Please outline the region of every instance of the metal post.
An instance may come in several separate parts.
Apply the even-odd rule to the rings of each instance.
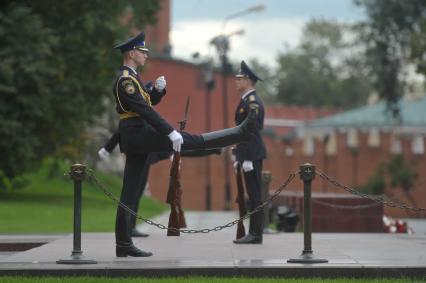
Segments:
[[[56,262],[58,264],[96,264],[98,261],[87,259],[85,258],[81,250],[81,212],[82,204],[81,206],[82,198],[82,181],[84,180],[86,173],[85,169],[86,169],[85,165],[79,164],[75,164],[70,167],[69,175],[74,181],[74,213],[73,246],[73,250],[70,258],[66,259],[61,259]]]
[[[272,173],[269,171],[264,170],[262,173],[261,195],[262,202],[266,201],[269,197],[269,193],[270,183],[272,179]],[[276,233],[275,231],[269,228],[270,220],[270,209],[272,205],[270,202],[269,204],[264,207],[264,224],[263,233],[266,234],[272,234]]]
[[[222,56],[222,66],[223,70],[222,87],[223,111],[223,128],[229,128],[228,117],[228,101],[227,86],[228,64],[227,54],[228,48],[229,43],[227,38],[225,37],[226,41]],[[224,169],[225,185],[224,189],[225,195],[225,201],[224,210],[229,211],[231,208],[231,198],[230,175],[230,161],[229,154],[227,151],[224,155]]]
[[[295,259],[290,259],[286,262],[293,263],[327,263],[329,260],[316,258],[313,254],[312,245],[312,222],[311,199],[311,187],[312,181],[315,177],[315,166],[308,163],[300,166],[300,177],[304,183],[304,209],[303,207],[304,215],[304,249],[300,257]]]
[[[215,85],[213,70],[212,61],[207,61],[204,66],[203,72],[204,74],[205,98],[205,131],[210,133],[211,129],[211,97],[212,91]],[[210,156],[206,156],[205,161],[206,178],[205,191],[205,206],[207,211],[210,211],[212,209],[211,184],[211,160]]]
[[[205,162],[206,174],[206,193],[205,198],[206,210],[209,211],[212,209],[211,204],[211,160],[210,156],[206,156]],[[210,101],[210,97],[211,93],[210,89],[207,85],[206,88],[206,102],[205,106],[206,110],[206,132],[209,132],[211,129],[211,124]]]

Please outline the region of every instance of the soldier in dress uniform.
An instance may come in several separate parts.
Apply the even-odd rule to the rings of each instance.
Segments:
[[[147,158],[144,168],[141,175],[141,185],[139,188],[137,195],[137,199],[135,205],[132,209],[135,213],[138,213],[139,203],[143,195],[147,185],[151,165],[152,165],[162,160],[168,159],[172,157],[173,151],[168,152],[158,152],[150,153]],[[119,133],[115,132],[105,144],[98,152],[99,157],[104,161],[108,161],[110,156],[111,152],[115,149],[119,142]],[[201,157],[213,154],[221,155],[221,149],[208,149],[206,150],[198,150],[184,151],[181,153],[181,157]],[[149,234],[139,231],[136,227],[136,216],[131,215],[131,237],[148,237]]]
[[[114,47],[123,53],[123,62],[113,86],[113,91],[116,101],[116,109],[120,117],[119,126],[119,141],[120,149],[126,156],[126,161],[123,178],[123,186],[120,198],[121,202],[131,208],[135,207],[141,182],[142,174],[149,153],[156,152],[191,150],[200,150],[224,147],[250,139],[251,134],[255,127],[255,111],[251,111],[245,120],[238,126],[213,132],[195,135],[184,132],[179,133],[158,113],[154,110],[150,95],[140,80],[136,70],[138,66],[143,66],[148,58],[148,50],[145,44],[145,35],[143,32]],[[119,206],[117,210],[116,225],[116,256],[121,257],[131,256],[136,257],[152,256],[151,252],[143,251],[134,246],[131,237],[131,218],[129,213]]]
[[[234,150],[236,162],[234,164],[235,168],[240,163],[243,172],[247,193],[249,197],[250,206],[249,209],[252,210],[261,204],[261,179],[262,165],[263,161],[266,157],[266,149],[260,133],[264,124],[264,107],[262,101],[256,93],[255,86],[257,81],[261,80],[248,66],[243,60],[239,71],[236,75],[235,81],[237,92],[241,95],[241,99],[235,113],[235,121],[236,125],[240,125],[253,108],[256,114],[255,130],[249,140],[239,143]],[[233,242],[237,244],[262,244],[263,222],[263,210],[262,210],[250,216],[249,233],[245,236]]]

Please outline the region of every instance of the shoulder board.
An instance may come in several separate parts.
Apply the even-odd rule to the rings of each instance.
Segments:
[[[127,70],[123,70],[122,75],[122,77],[129,77],[130,75],[129,71]]]

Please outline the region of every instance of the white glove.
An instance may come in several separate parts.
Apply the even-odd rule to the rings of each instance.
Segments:
[[[166,86],[166,81],[164,76],[161,76],[156,79],[155,83],[154,87],[155,85],[156,90],[160,92],[164,90]]]
[[[179,152],[181,151],[181,145],[184,143],[182,135],[175,130],[173,130],[168,136],[172,143],[173,149],[174,151]]]
[[[101,148],[98,152],[98,156],[99,156],[101,160],[106,161],[108,161],[110,157],[110,153],[104,148]]]
[[[243,160],[242,167],[244,172],[248,172],[254,170],[253,163],[252,161],[245,160],[244,162]]]

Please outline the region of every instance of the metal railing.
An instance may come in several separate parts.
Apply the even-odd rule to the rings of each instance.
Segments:
[[[286,262],[293,263],[305,263],[309,264],[318,263],[327,263],[328,260],[315,257],[313,253],[312,244],[312,202],[316,203],[320,205],[343,209],[366,208],[382,204],[391,207],[418,212],[425,212],[426,208],[413,207],[396,200],[388,199],[381,197],[374,197],[360,192],[344,185],[322,172],[316,170],[314,165],[307,163],[300,166],[299,176],[303,183],[304,205],[303,214],[304,249],[299,257],[290,259]],[[265,214],[269,213],[268,205],[290,184],[296,175],[295,173],[289,174],[287,180],[278,187],[271,196],[269,193],[269,187],[271,180],[275,180],[270,172],[264,171],[262,175],[262,203],[254,209],[245,215],[226,224],[217,226],[212,228],[197,229],[183,229],[169,228],[164,225],[145,218],[139,215],[122,202],[115,196],[96,178],[94,170],[88,168],[84,165],[80,164],[75,164],[70,167],[70,172],[66,173],[74,182],[74,212],[73,249],[70,257],[66,259],[57,260],[57,264],[93,264],[98,263],[94,260],[85,258],[81,249],[81,229],[82,191],[82,183],[85,179],[91,182],[119,206],[137,218],[148,224],[164,230],[178,230],[179,232],[192,234],[199,233],[207,233],[222,230],[233,226],[257,212],[261,210],[265,210]],[[372,200],[375,203],[363,205],[351,206],[338,205],[316,200],[312,200],[312,183],[316,175],[329,182],[335,186],[355,195]],[[265,223],[269,223],[269,216],[265,217]]]

